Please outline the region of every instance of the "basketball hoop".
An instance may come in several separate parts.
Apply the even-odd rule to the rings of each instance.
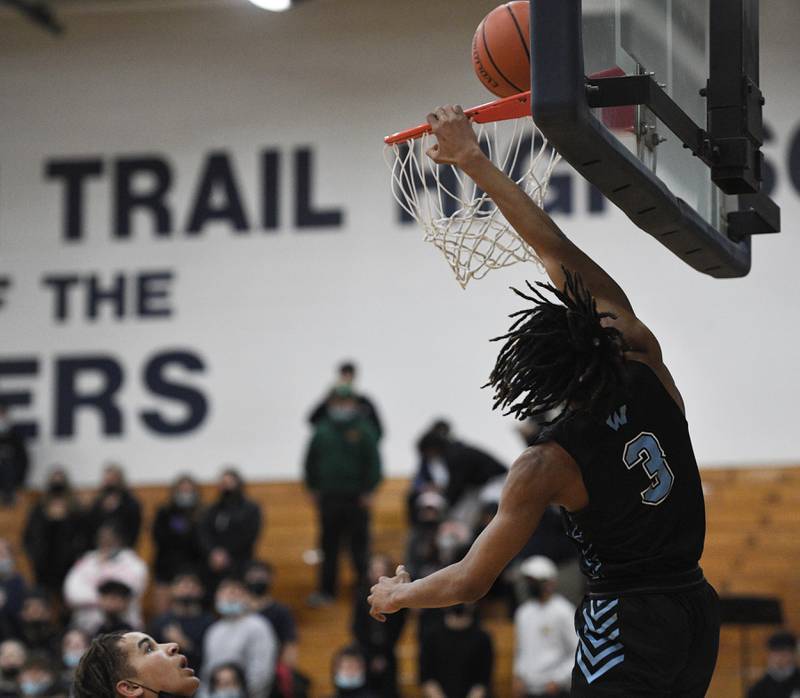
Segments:
[[[430,126],[425,124],[385,137],[385,158],[391,171],[393,195],[405,212],[422,226],[425,239],[442,251],[462,288],[472,279],[481,279],[488,271],[531,260],[541,264],[531,247],[520,238],[487,195],[455,166],[438,165],[424,154],[435,141]],[[477,125],[476,132],[482,148],[495,165],[507,174],[540,206],[544,204],[548,183],[559,158],[530,118],[530,91],[468,109],[464,112]]]

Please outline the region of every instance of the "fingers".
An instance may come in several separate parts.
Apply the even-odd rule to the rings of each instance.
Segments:
[[[401,582],[406,583],[411,581],[410,575],[406,569],[403,565],[399,565],[396,570],[396,577],[398,577]]]
[[[437,158],[439,152],[439,148],[438,144],[435,144],[426,150],[426,155],[430,158],[436,162],[438,162]]]
[[[380,622],[385,622],[386,620],[385,616],[379,612],[373,607],[371,607],[370,614],[371,617],[376,620]]]

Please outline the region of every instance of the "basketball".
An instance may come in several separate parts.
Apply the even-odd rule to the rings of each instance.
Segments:
[[[472,56],[475,73],[486,88],[499,97],[507,97],[530,89],[530,77],[529,2],[525,0],[516,0],[499,6],[491,11],[481,22],[475,32],[472,43]]]

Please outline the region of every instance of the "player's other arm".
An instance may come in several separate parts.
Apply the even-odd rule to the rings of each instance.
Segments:
[[[610,312],[618,316],[615,325],[622,331],[632,351],[661,356],[655,338],[635,316],[631,303],[622,289],[604,270],[570,240],[566,236],[547,213],[543,210],[514,182],[491,162],[481,150],[471,124],[461,108],[448,106],[438,109],[427,117],[438,142],[427,153],[435,162],[456,165],[488,194],[520,236],[532,247],[542,262],[549,277],[557,287],[563,288],[565,279],[563,268],[579,274],[597,302],[600,312]]]
[[[398,568],[398,575],[392,578],[383,578],[374,586],[368,599],[373,617],[384,621],[384,615],[405,608],[421,608],[442,607],[475,601],[485,595],[501,572],[528,540],[537,526],[546,507],[551,503],[559,503],[571,509],[584,506],[586,496],[579,470],[573,459],[556,444],[547,443],[527,449],[512,466],[504,487],[497,515],[477,539],[463,559],[427,577],[411,582],[403,567]]]

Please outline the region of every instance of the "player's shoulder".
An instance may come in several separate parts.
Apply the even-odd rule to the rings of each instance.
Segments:
[[[513,464],[509,472],[506,489],[519,492],[535,490],[548,496],[549,502],[565,506],[570,510],[578,509],[585,505],[587,497],[580,468],[573,456],[557,442],[548,440],[533,445],[524,450]]]

